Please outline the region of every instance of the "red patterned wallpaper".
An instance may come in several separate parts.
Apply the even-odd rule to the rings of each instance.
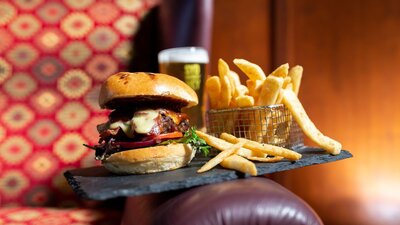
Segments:
[[[64,170],[79,167],[95,166],[94,153],[83,146],[83,143],[96,144],[98,135],[96,125],[106,120],[106,113],[98,108],[97,98],[100,84],[107,76],[120,70],[124,70],[129,54],[132,38],[139,25],[140,19],[158,0],[106,0],[102,1],[86,0],[57,0],[53,1],[35,0],[0,0],[0,206],[11,205],[55,206],[76,204],[73,195],[62,174]]]

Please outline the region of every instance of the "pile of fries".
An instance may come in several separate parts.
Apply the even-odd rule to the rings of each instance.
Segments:
[[[218,70],[219,76],[212,76],[207,79],[205,85],[206,93],[209,95],[210,109],[232,109],[236,108],[282,104],[290,111],[291,115],[286,122],[286,129],[290,130],[292,117],[298,123],[304,134],[320,147],[331,154],[335,155],[340,153],[342,147],[340,143],[324,135],[320,132],[309,118],[297,96],[299,91],[304,68],[298,65],[290,68],[287,63],[280,66],[267,76],[259,65],[250,62],[244,59],[234,59],[233,62],[248,78],[245,85],[241,84],[238,74],[229,68],[229,66],[223,59],[219,59],[218,64]],[[198,172],[204,172],[216,165],[221,164],[222,166],[238,170],[252,175],[256,174],[256,168],[254,164],[248,160],[270,162],[278,161],[284,158],[291,160],[297,160],[301,158],[301,155],[291,150],[284,148],[266,144],[260,144],[263,140],[250,137],[249,139],[239,138],[223,132],[219,138],[198,131],[199,136],[206,140],[209,145],[221,151],[216,157],[212,159],[201,168]],[[266,116],[266,117],[248,123],[256,125],[261,124],[266,127],[255,126],[249,130],[254,130],[262,136],[274,129]]]
[[[261,106],[277,104],[281,104],[283,97],[281,93],[282,89],[292,90],[297,95],[299,91],[303,70],[302,66],[295,66],[289,69],[289,65],[287,63],[280,66],[270,74],[266,76],[261,67],[244,59],[234,59],[233,62],[240,70],[246,74],[249,79],[246,81],[246,85],[241,84],[239,76],[237,73],[230,69],[228,64],[223,59],[219,59],[218,64],[218,70],[219,76],[212,76],[207,79],[205,84],[205,88],[209,98],[211,109],[221,109],[241,107]]]

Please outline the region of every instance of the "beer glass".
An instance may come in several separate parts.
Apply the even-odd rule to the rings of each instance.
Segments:
[[[206,73],[206,65],[208,64],[209,60],[208,52],[204,48],[198,47],[181,47],[177,48],[173,48],[162,50],[158,55],[159,68],[160,72],[166,74],[174,76],[182,80],[195,91],[199,99],[199,105],[186,109],[181,110],[188,115],[191,121],[190,123],[200,129],[204,128],[204,118],[205,108],[203,92]]]

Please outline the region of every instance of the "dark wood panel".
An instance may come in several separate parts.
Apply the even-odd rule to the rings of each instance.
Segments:
[[[283,41],[276,43],[287,51],[278,53],[274,61],[279,62],[285,59],[292,65],[301,64],[305,68],[300,97],[310,116],[322,132],[341,141],[345,149],[351,150],[355,157],[349,160],[332,164],[307,168],[275,175],[275,179],[302,197],[313,206],[327,224],[398,224],[400,208],[400,178],[399,174],[400,166],[397,160],[400,155],[400,106],[399,102],[400,74],[400,1],[361,0],[353,1],[340,0],[336,1],[286,0],[276,4],[277,17],[285,15],[286,23],[284,27],[276,30]]]
[[[217,75],[217,62],[219,58],[223,59],[229,64],[232,69],[240,74],[243,81],[245,80],[244,74],[240,73],[240,69],[236,68],[232,61],[235,58],[244,58],[269,69],[271,68],[270,49],[271,40],[270,27],[270,0],[252,0],[251,2],[242,0],[215,0],[215,10],[212,42],[211,65],[211,74]]]

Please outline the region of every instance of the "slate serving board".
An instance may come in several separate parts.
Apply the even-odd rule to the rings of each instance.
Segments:
[[[66,171],[64,175],[74,191],[79,196],[86,199],[101,200],[126,196],[134,196],[152,193],[157,193],[181,189],[242,178],[248,176],[238,172],[222,168],[218,166],[211,170],[200,174],[196,172],[208,159],[204,158],[195,158],[189,166],[176,170],[144,175],[115,175],[109,172],[102,166],[78,169]],[[318,148],[304,147],[295,150],[303,155],[299,161],[293,162],[285,160],[274,163],[256,163],[258,174],[263,175],[307,166],[332,162],[352,157],[350,151],[342,150],[341,154],[333,156]]]

